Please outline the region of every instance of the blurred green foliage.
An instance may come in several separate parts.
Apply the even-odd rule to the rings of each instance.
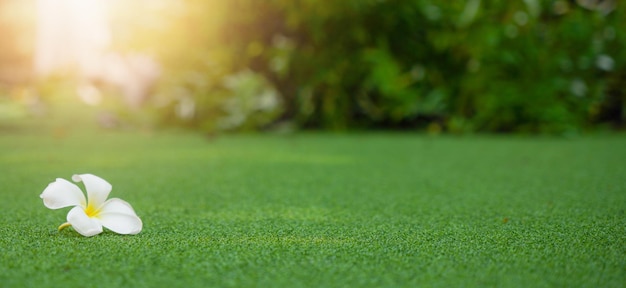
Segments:
[[[162,124],[186,126],[206,131],[227,130],[251,130],[287,127],[334,129],[416,129],[457,133],[475,132],[574,133],[587,129],[623,128],[626,123],[626,63],[625,8],[612,0],[546,0],[502,1],[458,0],[445,2],[429,0],[227,0],[190,0],[185,2],[173,1],[164,9],[137,14],[138,4],[129,4],[126,14],[117,14],[113,33],[118,50],[145,51],[157,57],[163,66],[164,75],[150,106]],[[141,17],[143,25],[125,25]]]
[[[240,120],[241,125],[231,125],[227,128],[260,128],[272,123],[291,121],[303,128],[420,128],[435,131],[465,132],[472,131],[549,133],[574,132],[602,124],[623,125],[626,119],[626,97],[623,81],[626,77],[625,34],[624,7],[610,7],[611,2],[596,1],[491,1],[369,0],[322,1],[318,0],[274,0],[270,1],[234,0],[222,4],[218,23],[212,18],[204,18],[202,12],[215,8],[213,2],[188,2],[194,12],[185,16],[200,36],[205,26],[218,30],[215,44],[176,55],[175,60],[204,59],[220,68],[196,67],[200,84],[188,83],[199,106],[193,121],[199,126],[212,127],[201,123],[218,123],[219,118],[235,113],[241,118],[259,119],[258,114],[264,114],[263,120]],[[216,79],[225,79],[243,73],[254,74],[268,87],[255,89],[277,91],[276,112],[272,113],[251,107],[235,112],[226,108],[232,97],[252,97],[249,92],[237,95],[238,90]],[[244,82],[238,85],[258,85]],[[219,99],[208,102],[205,98]]]

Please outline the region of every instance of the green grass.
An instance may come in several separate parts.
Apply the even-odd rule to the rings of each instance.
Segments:
[[[434,137],[406,134],[320,134],[223,136],[211,139],[181,132],[150,133],[101,131],[75,132],[60,130],[49,132],[39,131],[0,131],[0,287],[208,287],[213,286],[262,287],[424,287],[625,287],[626,279],[626,135],[606,135],[573,139],[508,137]],[[112,197],[119,197],[131,203],[144,222],[144,230],[137,236],[122,236],[107,232],[88,239],[71,230],[56,231],[69,209],[48,210],[38,196],[55,177],[69,179],[73,173],[94,173],[113,183]]]

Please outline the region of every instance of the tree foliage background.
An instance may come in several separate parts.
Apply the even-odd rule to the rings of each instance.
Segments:
[[[114,34],[120,49],[148,51],[160,60],[164,74],[150,105],[161,125],[180,125],[205,131],[270,129],[278,127],[294,127],[306,129],[410,129],[457,132],[487,131],[492,132],[564,133],[590,129],[623,128],[626,121],[626,61],[625,8],[615,1],[569,0],[480,1],[384,0],[227,0],[173,1],[163,9],[139,15],[130,7],[126,13],[118,14]],[[145,18],[144,25],[126,26],[124,21],[139,17]]]

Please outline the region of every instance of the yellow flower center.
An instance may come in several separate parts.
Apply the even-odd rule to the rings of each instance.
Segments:
[[[95,208],[90,204],[88,204],[85,210],[86,215],[91,218],[96,217],[97,217],[100,211],[98,211],[100,210]]]

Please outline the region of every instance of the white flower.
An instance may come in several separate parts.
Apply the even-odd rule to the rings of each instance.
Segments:
[[[138,234],[142,229],[142,222],[135,212],[130,204],[118,198],[114,198],[106,200],[112,188],[111,184],[99,177],[91,174],[82,174],[71,177],[74,182],[83,182],[87,192],[88,199],[86,199],[83,193],[78,186],[64,179],[58,178],[47,186],[40,196],[43,200],[45,206],[51,209],[57,209],[72,206],[76,206],[71,209],[67,215],[67,222],[59,226],[59,230],[71,226],[80,234],[87,237],[96,235],[103,232],[103,227],[120,234]]]

